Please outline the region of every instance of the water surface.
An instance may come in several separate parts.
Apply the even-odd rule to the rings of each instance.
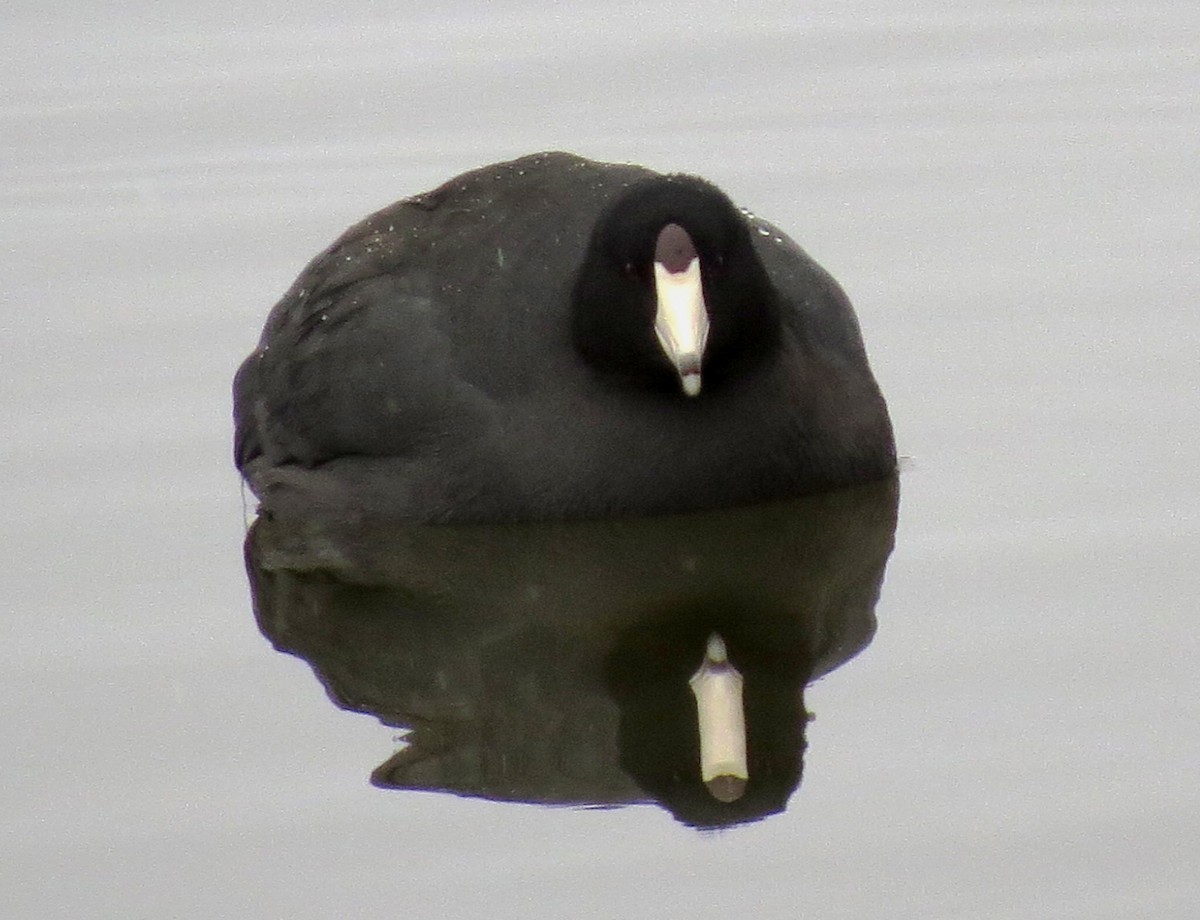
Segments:
[[[1,34],[0,419],[3,429],[3,728],[11,764],[0,800],[0,914],[26,918],[430,916],[692,918],[704,910],[764,917],[1193,918],[1200,896],[1195,867],[1200,851],[1200,712],[1195,691],[1199,435],[1195,307],[1200,298],[1196,89],[1200,15],[1192,3],[966,4],[620,4],[586,12],[513,0],[335,15],[323,4],[210,5],[195,14],[148,3],[11,7]],[[274,652],[255,627],[242,559],[243,501],[229,458],[228,382],[273,303],[308,259],[364,213],[479,164],[547,147],[701,173],[790,233],[841,281],[853,299],[906,456],[900,524],[869,649],[805,693],[812,721],[803,784],[784,814],[718,835],[697,835],[657,808],[549,809],[374,788],[366,775],[392,748],[395,729],[334,707],[305,663]]]

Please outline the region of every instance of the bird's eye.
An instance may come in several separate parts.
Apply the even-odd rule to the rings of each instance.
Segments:
[[[637,272],[635,264],[631,261],[624,263],[623,270],[627,276],[631,277],[636,276]]]

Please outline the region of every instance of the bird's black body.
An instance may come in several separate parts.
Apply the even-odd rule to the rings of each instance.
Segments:
[[[887,410],[868,366],[853,311],[838,285],[781,231],[738,210],[714,187],[698,179],[549,152],[479,169],[367,217],[311,262],[269,316],[259,347],[239,369],[234,390],[237,465],[267,509],[318,507],[375,512],[413,521],[513,521],[653,514],[726,506],[807,493],[883,478],[896,468]],[[695,243],[711,327],[703,361],[703,389],[687,396],[655,339],[651,260],[663,224],[680,224]]]

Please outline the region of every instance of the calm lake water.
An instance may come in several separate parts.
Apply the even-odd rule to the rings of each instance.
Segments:
[[[1117,918],[1193,919],[1200,910],[1200,697],[1196,694],[1200,424],[1196,307],[1200,300],[1200,8],[1194,3],[769,3],[609,4],[589,10],[523,1],[433,4],[411,15],[388,3],[336,17],[325,4],[267,2],[249,14],[237,5],[11,5],[0,16],[0,238],[0,411],[4,565],[0,578],[0,721],[9,763],[0,796],[0,915],[13,918],[514,917]],[[811,721],[802,784],[782,814],[720,833],[698,833],[652,805],[604,810],[540,807],[372,787],[370,773],[394,752],[397,729],[334,706],[304,660],[274,651],[255,625],[243,559],[244,499],[230,461],[229,382],[271,306],[309,258],[365,213],[478,164],[553,148],[709,176],[742,205],[781,225],[839,279],[855,302],[904,456],[899,524],[869,647],[804,693]]]

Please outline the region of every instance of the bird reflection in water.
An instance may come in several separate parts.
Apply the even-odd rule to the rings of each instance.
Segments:
[[[386,725],[410,729],[403,747],[371,774],[376,786],[552,805],[611,806],[655,802],[692,827],[717,827],[748,822],[782,811],[801,780],[807,721],[803,689],[865,648],[875,629],[874,610],[895,530],[898,494],[895,478],[878,483],[771,505],[642,519],[502,525],[411,525],[347,516],[261,517],[247,534],[246,555],[258,625],[276,648],[307,660],[333,700],[344,709],[372,714]]]

